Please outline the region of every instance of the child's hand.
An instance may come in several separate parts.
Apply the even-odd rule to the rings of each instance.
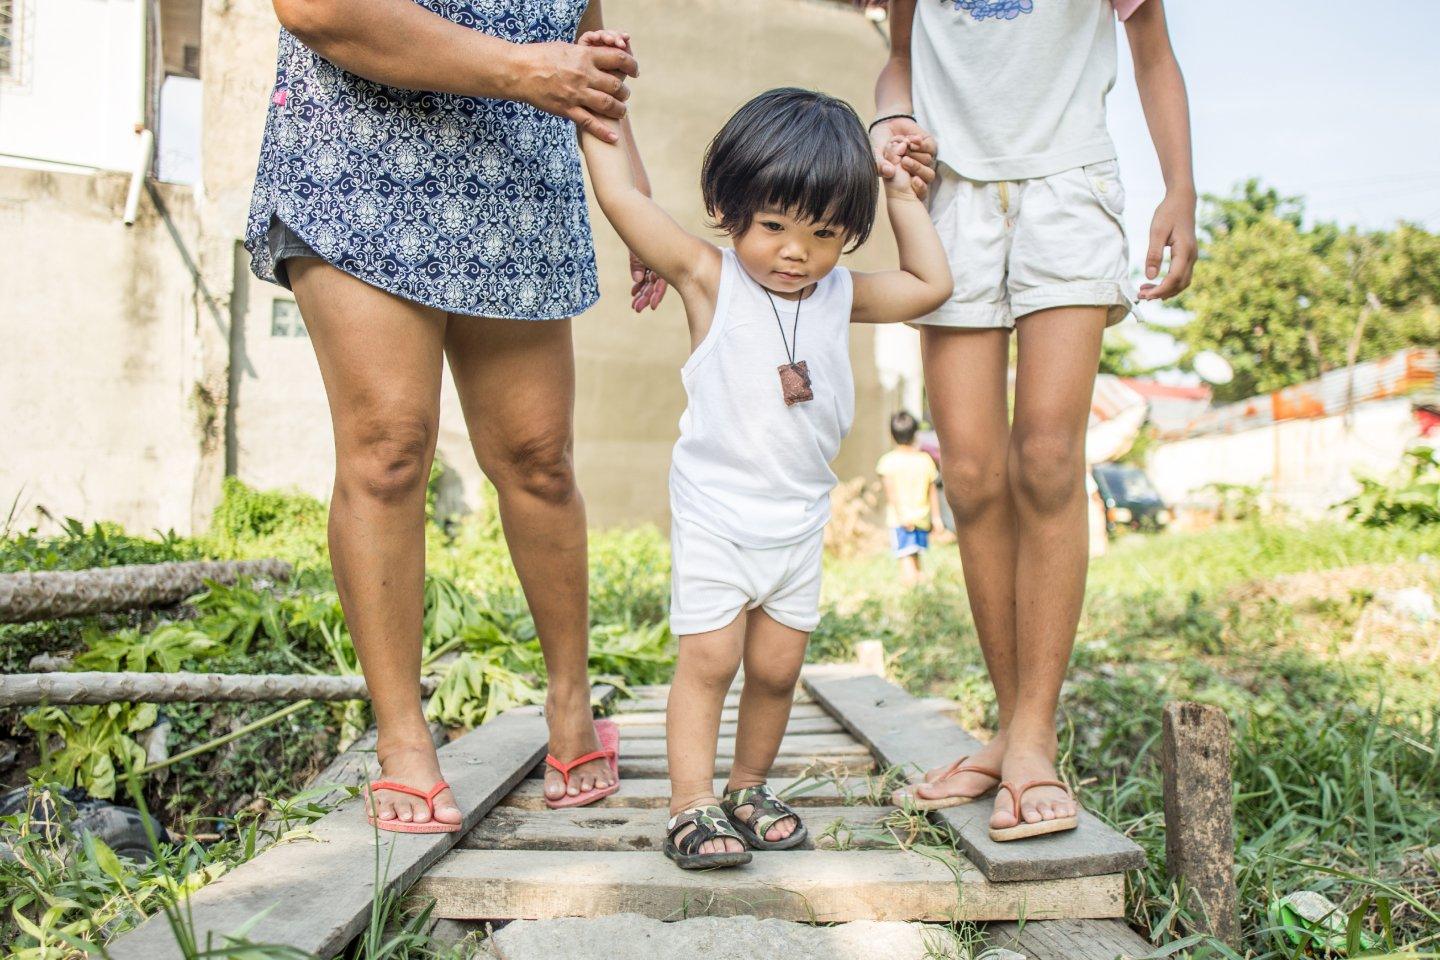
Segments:
[[[610,46],[628,53],[632,53],[629,42],[631,36],[623,31],[603,30],[588,31],[577,38],[576,43],[581,46],[596,47]]]
[[[904,137],[894,137],[886,144],[882,153],[883,163],[880,168],[886,183],[887,196],[923,199],[925,192],[925,182],[921,177],[912,175],[901,160],[910,146],[909,140]]]
[[[1181,192],[1173,195],[1169,193],[1157,209],[1152,221],[1145,271],[1148,282],[1139,287],[1139,300],[1163,300],[1179,294],[1189,286],[1197,254],[1195,219],[1195,198],[1193,193]],[[1170,251],[1170,262],[1165,277],[1158,282],[1164,251],[1168,247]]]

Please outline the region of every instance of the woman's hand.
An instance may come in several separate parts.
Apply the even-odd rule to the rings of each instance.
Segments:
[[[607,142],[616,143],[620,132],[609,120],[621,120],[626,114],[625,102],[631,94],[624,78],[638,76],[638,65],[628,50],[606,43],[593,45],[576,43],[552,42],[525,45],[527,70],[517,85],[515,98],[553,114],[569,118],[586,131]]]
[[[1140,300],[1164,300],[1179,294],[1189,286],[1197,253],[1195,218],[1196,199],[1193,192],[1183,192],[1169,193],[1157,208],[1151,225],[1145,271],[1147,279],[1153,281],[1159,276],[1165,248],[1170,248],[1170,264],[1162,282],[1142,284],[1138,294]]]
[[[897,163],[915,182],[911,185],[917,197],[923,200],[928,194],[928,189],[935,176],[935,160],[937,148],[935,138],[914,121],[907,118],[896,118],[876,125],[869,133],[879,175],[888,181],[893,176]]]

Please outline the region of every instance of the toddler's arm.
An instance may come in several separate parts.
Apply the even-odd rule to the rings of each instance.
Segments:
[[[581,145],[598,202],[607,218],[625,243],[647,266],[680,292],[687,301],[697,288],[712,289],[718,286],[721,258],[718,248],[684,229],[647,195],[637,188],[627,123],[622,127],[620,143],[608,143],[582,130]],[[627,45],[620,35],[607,31],[595,31],[580,37],[581,44]]]
[[[885,181],[885,202],[898,249],[899,269],[872,274],[854,273],[854,295],[851,322],[878,323],[911,321],[932,312],[948,300],[953,290],[953,282],[946,254],[926,208],[917,195],[917,189],[923,190],[923,182],[912,178],[898,162],[892,162],[891,174]]]

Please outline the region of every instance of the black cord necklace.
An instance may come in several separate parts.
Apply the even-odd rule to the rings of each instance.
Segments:
[[[762,285],[762,289],[769,300],[786,353],[787,363],[779,365],[778,369],[784,402],[789,406],[814,399],[807,362],[796,360],[798,345],[798,323],[804,296],[797,301],[790,339],[786,338],[774,295]]]

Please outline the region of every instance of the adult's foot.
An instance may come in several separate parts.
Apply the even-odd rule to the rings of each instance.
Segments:
[[[582,696],[566,696],[552,692],[547,698],[545,712],[549,729],[549,753],[564,763],[601,748],[595,731],[588,687]],[[568,795],[575,796],[592,789],[607,787],[614,782],[613,771],[608,758],[603,757],[583,764],[571,771],[567,790],[564,777],[552,767],[545,765],[544,795],[553,801]]]
[[[719,837],[702,843],[697,852],[699,854],[728,853],[739,853],[745,851],[745,846],[740,840],[729,837]],[[707,806],[719,806],[719,799],[714,796],[708,796],[678,805],[672,800],[669,816],[673,817],[685,810]],[[674,838],[677,844],[698,827],[692,823],[683,828]]]
[[[1000,791],[996,797],[989,826],[999,829],[1017,826],[1020,822],[1033,823],[1075,816],[1079,806],[1062,788],[1047,786],[1027,790],[1021,799],[1020,818],[1015,818],[1014,801],[1009,791]],[[1000,767],[1005,780],[1019,787],[1031,780],[1059,780],[1054,761],[1056,750],[1054,743],[1042,744],[1024,743],[1011,741]]]
[[[926,771],[923,783],[908,788],[915,797],[929,801],[959,797],[968,798],[978,798],[996,787],[998,782],[996,778],[971,769],[945,777],[952,763]],[[1000,770],[1006,747],[1006,737],[1002,732],[983,747],[966,758],[966,764],[990,770]]]
[[[377,741],[377,756],[381,769],[380,779],[389,780],[423,791],[428,791],[443,778],[434,744],[427,738],[421,740]],[[374,792],[372,801],[377,820],[398,820],[404,822],[424,823],[432,821],[432,812],[424,799],[395,791],[382,789]],[[434,798],[433,820],[444,823],[461,823],[462,815],[450,790],[446,788]]]

